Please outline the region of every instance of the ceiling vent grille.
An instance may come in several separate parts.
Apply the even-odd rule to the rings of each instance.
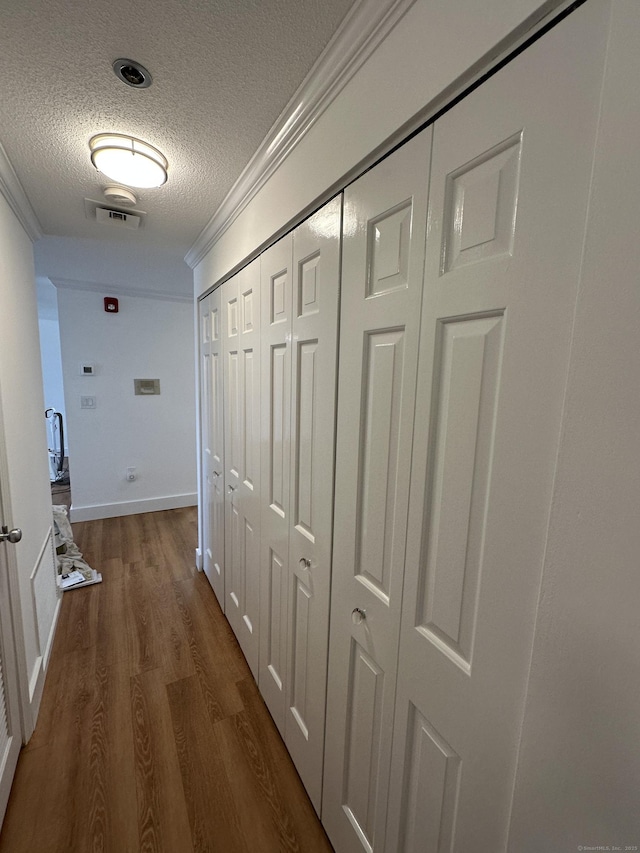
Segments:
[[[96,207],[96,218],[99,223],[115,225],[132,229],[138,229],[141,217],[135,214],[131,213],[103,207]]]
[[[85,218],[101,224],[119,228],[123,228],[134,230],[144,227],[147,214],[141,210],[123,210],[118,208],[105,205],[104,201],[100,201],[84,198]]]

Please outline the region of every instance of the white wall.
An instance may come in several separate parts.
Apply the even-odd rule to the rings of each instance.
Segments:
[[[32,243],[4,198],[0,194],[0,293],[2,297],[0,316],[0,390],[3,420],[0,424],[8,460],[8,486],[4,509],[11,515],[2,522],[23,528],[23,540],[14,548],[19,579],[20,610],[15,614],[19,664],[24,676],[22,688],[26,735],[30,736],[40,699],[45,665],[55,622],[57,602],[54,558],[51,536],[52,518],[40,356]]]
[[[103,294],[59,288],[58,298],[72,495],[72,520],[100,518],[196,504],[195,401],[193,308],[191,303],[133,296],[119,296],[119,314],[107,314],[103,306]],[[134,378],[159,378],[161,396],[134,396]],[[80,409],[80,396],[96,396],[96,410]],[[80,366],[84,361],[95,364],[96,373],[92,378],[80,375]],[[136,467],[137,479],[133,482],[126,481],[126,468]]]
[[[640,450],[640,243],[637,238],[640,171],[638,160],[640,52],[640,7],[636,0],[615,0],[585,250],[582,281],[578,300],[563,426],[514,805],[510,851],[520,853],[620,847],[640,844],[640,638]]]
[[[393,30],[312,126],[280,167],[195,269],[195,294],[203,293],[254,250],[349,173],[365,158],[407,122],[431,104],[446,103],[441,94],[456,82],[469,76],[474,65],[542,6],[550,5],[538,0],[426,0],[417,0]]]

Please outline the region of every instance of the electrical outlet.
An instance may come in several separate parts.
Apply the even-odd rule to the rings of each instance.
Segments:
[[[135,481],[136,479],[136,471],[135,467],[128,467],[126,470],[126,480],[129,481]]]
[[[81,409],[96,409],[96,396],[80,396],[80,405]]]

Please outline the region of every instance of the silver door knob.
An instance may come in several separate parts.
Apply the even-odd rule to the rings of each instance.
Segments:
[[[15,528],[9,531],[8,526],[2,526],[0,534],[0,541],[8,541],[15,544],[21,541],[22,537],[22,532],[20,528]]]
[[[299,567],[302,569],[310,569],[311,565],[311,560],[303,557],[299,560]]]
[[[357,607],[352,611],[352,621],[354,625],[358,625],[362,623],[366,618],[366,610],[361,608]]]
[[[214,478],[218,478],[220,476],[220,472],[214,471],[212,472]]]
[[[228,485],[227,488],[228,493],[230,494],[234,492],[235,491],[235,487],[231,485]]]

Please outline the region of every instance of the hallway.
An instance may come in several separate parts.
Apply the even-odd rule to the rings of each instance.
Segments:
[[[206,578],[192,567],[196,538],[196,509],[189,508],[74,524],[75,540],[89,563],[103,574],[103,584],[67,592],[63,603],[36,731],[21,753],[0,841],[0,853],[66,853],[160,851],[167,853],[265,851],[332,851]]]

